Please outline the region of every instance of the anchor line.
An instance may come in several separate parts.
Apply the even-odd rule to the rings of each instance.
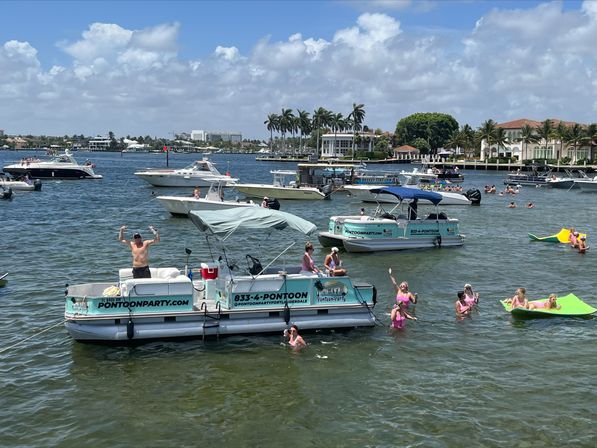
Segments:
[[[13,348],[23,343],[52,329],[60,325],[64,324],[67,320],[65,319],[61,321],[32,335],[8,347],[6,347],[2,349],[0,349],[0,354]]]
[[[385,326],[363,298],[358,288],[355,288],[357,299],[367,310],[374,319],[377,325],[385,327]]]

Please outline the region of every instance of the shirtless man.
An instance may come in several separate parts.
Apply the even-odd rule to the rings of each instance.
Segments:
[[[159,232],[152,226],[148,226],[154,237],[154,239],[144,241],[139,233],[134,233],[132,242],[124,238],[124,231],[128,228],[125,226],[121,226],[119,232],[119,241],[126,245],[130,246],[133,258],[133,278],[152,278],[148,264],[149,252],[149,246],[160,241]]]

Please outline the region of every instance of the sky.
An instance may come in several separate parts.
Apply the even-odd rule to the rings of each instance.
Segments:
[[[3,20],[0,29],[0,129],[11,135],[105,135],[111,130],[117,137],[144,135],[163,137],[192,130],[241,131],[244,138],[269,138],[263,123],[269,113],[280,113],[282,108],[312,112],[319,107],[349,115],[353,103],[364,104],[366,126],[393,132],[399,119],[417,112],[440,112],[450,114],[461,124],[477,128],[487,119],[503,122],[521,118],[540,120],[555,118],[583,123],[597,122],[597,1],[479,1],[419,0],[313,1],[85,1],[0,1]]]

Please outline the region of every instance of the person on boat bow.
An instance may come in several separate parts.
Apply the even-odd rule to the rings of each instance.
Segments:
[[[324,266],[326,270],[330,276],[346,276],[347,270],[341,267],[341,261],[338,254],[340,250],[336,247],[332,247],[331,251],[325,258],[324,262]]]
[[[154,239],[144,241],[138,232],[133,235],[133,241],[125,240],[124,233],[127,227],[124,225],[120,227],[119,234],[119,241],[124,244],[128,245],[131,249],[133,260],[133,278],[151,278],[151,274],[149,266],[149,246],[157,243],[161,240],[158,231],[152,226],[148,226],[153,235]]]

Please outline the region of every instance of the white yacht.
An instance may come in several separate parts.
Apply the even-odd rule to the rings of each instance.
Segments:
[[[64,153],[53,158],[48,161],[43,161],[36,158],[24,158],[18,163],[3,167],[4,172],[16,177],[27,175],[32,178],[57,179],[101,179],[103,176],[95,174],[94,170],[95,164],[88,161],[82,165],[76,161],[68,149]]]
[[[196,161],[189,165],[181,169],[150,169],[133,173],[155,187],[209,187],[212,183],[223,181],[226,186],[232,186],[239,180],[230,176],[229,173],[221,174],[217,169],[213,163],[206,159]]]
[[[278,199],[297,200],[319,200],[324,199],[328,196],[315,187],[304,187],[297,184],[295,180],[286,182],[288,177],[296,178],[298,172],[290,170],[275,170],[270,172],[273,176],[273,184],[236,184],[235,186],[238,191],[250,197],[264,198],[265,197],[274,197]]]
[[[259,205],[252,201],[226,200],[224,197],[223,187],[225,186],[223,182],[219,182],[211,185],[205,197],[201,198],[197,198],[193,196],[159,196],[156,198],[167,211],[176,216],[187,216],[190,211],[203,210],[220,210],[232,208],[255,207]]]

